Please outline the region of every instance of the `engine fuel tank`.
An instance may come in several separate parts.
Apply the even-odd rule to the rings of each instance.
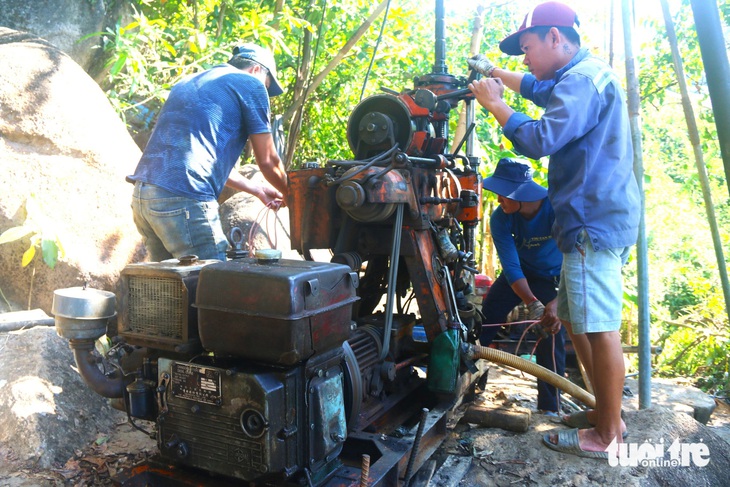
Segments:
[[[209,265],[201,270],[196,301],[200,338],[204,348],[221,356],[228,356],[285,366],[296,364],[312,356],[341,346],[350,337],[352,305],[357,299],[356,292],[358,277],[347,265],[282,259],[272,262],[261,262],[254,259],[239,259]]]

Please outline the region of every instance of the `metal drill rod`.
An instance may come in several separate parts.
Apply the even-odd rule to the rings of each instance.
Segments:
[[[469,88],[465,88],[463,89],[457,90],[437,96],[436,99],[438,101],[455,98],[463,97],[469,95],[474,96]]]
[[[411,451],[404,479],[407,486],[410,482],[414,463],[420,447],[420,444],[429,411],[427,408],[423,408],[422,411],[421,416],[416,434]]]
[[[370,461],[370,456],[366,454],[363,454],[362,457],[361,472],[360,487],[367,487],[369,477]]]
[[[436,0],[435,9],[435,53],[433,70],[435,74],[446,74],[448,71],[445,61],[446,55],[446,43],[445,20],[445,15],[444,0]]]

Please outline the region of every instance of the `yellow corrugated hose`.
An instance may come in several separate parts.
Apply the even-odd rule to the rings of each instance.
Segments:
[[[512,354],[493,348],[477,345],[473,345],[473,358],[487,360],[515,368],[530,374],[558,388],[583,403],[590,408],[595,408],[595,397],[577,385],[563,377],[537,364]]]

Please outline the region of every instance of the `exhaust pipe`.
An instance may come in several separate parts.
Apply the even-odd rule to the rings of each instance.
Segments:
[[[123,376],[117,371],[113,371],[110,375],[105,374],[98,368],[96,359],[92,354],[94,347],[94,342],[90,340],[79,340],[71,339],[69,342],[81,377],[88,386],[96,393],[104,397],[111,398],[123,398],[124,386]]]
[[[115,295],[111,292],[93,289],[85,286],[55,290],[52,309],[55,319],[55,326],[57,334],[62,337],[68,339],[80,374],[87,385],[96,393],[106,398],[122,398],[124,390],[123,376],[117,370],[108,375],[98,370],[96,358],[92,355],[95,340],[104,335],[106,331],[108,320],[115,315]]]

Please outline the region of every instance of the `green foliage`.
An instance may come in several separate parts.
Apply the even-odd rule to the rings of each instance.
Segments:
[[[663,347],[663,352],[656,360],[655,368],[662,376],[690,376],[698,378],[697,386],[722,395],[730,392],[728,381],[728,319],[700,183],[679,95],[679,89],[664,23],[660,21],[648,25],[657,32],[640,50],[639,65],[643,126],[643,163],[648,179],[644,182],[649,260],[652,342]],[[701,147],[709,178],[715,212],[724,249],[730,248],[730,214],[728,210],[727,188],[721,162],[715,127],[689,2],[684,0],[682,7],[673,13],[680,53],[701,140]]]
[[[169,0],[164,2],[156,1],[142,1],[136,7],[130,23],[96,34],[102,38],[104,49],[109,57],[107,62],[109,88],[107,94],[111,102],[134,130],[148,130],[154,123],[156,116],[171,87],[185,76],[228,60],[233,47],[241,42],[256,42],[272,47],[283,46],[282,32],[271,25],[273,13],[259,10],[259,2],[243,1],[216,2],[209,0]],[[288,14],[281,14],[282,25],[298,25]]]
[[[53,269],[59,258],[62,258],[65,254],[62,244],[54,228],[52,219],[48,215],[41,207],[35,196],[31,194],[26,201],[26,220],[22,225],[6,229],[0,236],[0,244],[9,243],[29,238],[29,246],[21,256],[21,266],[26,267],[33,261],[39,250],[43,260],[49,268]]]
[[[704,305],[687,306],[685,312],[675,320],[667,322],[657,344],[663,348],[662,359],[657,365],[656,370],[660,376],[670,377],[681,376],[698,378],[698,385],[704,389],[721,396],[730,394],[730,378],[728,374],[730,366],[730,334],[728,333],[726,320],[715,318]]]

